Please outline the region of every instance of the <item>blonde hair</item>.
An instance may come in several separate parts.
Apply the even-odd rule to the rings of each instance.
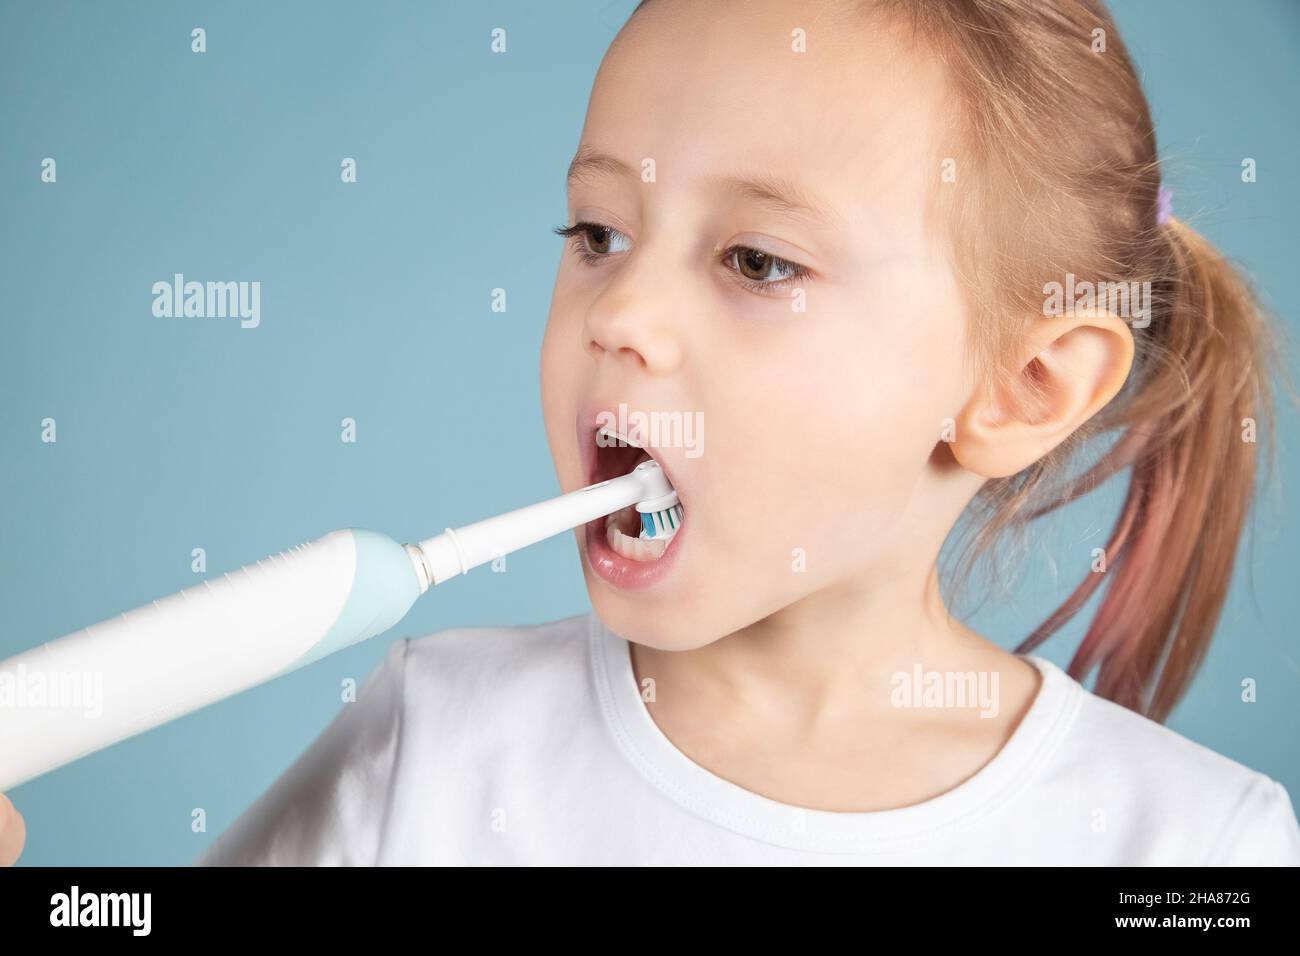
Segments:
[[[976,366],[987,381],[1006,383],[1023,373],[1012,360],[1027,323],[1042,315],[1044,283],[1072,274],[1096,283],[1150,283],[1150,312],[1133,326],[1135,363],[1121,393],[1058,449],[1017,475],[987,482],[970,507],[978,525],[968,557],[990,552],[998,538],[1086,494],[1122,470],[1129,469],[1126,498],[1104,548],[1106,572],[1088,574],[1064,603],[1016,649],[1032,651],[1068,622],[1105,585],[1104,595],[1068,668],[1077,680],[1097,670],[1095,693],[1163,722],[1188,688],[1207,651],[1227,595],[1242,531],[1256,492],[1258,434],[1272,440],[1272,376],[1279,342],[1244,278],[1189,225],[1158,208],[1161,172],[1151,114],[1136,71],[1106,8],[1093,0],[881,0],[873,8],[910,27],[912,37],[940,57],[964,105],[958,120],[965,174],[976,183],[951,192],[954,256],[969,295]],[[1118,436],[1090,467],[1072,474],[1069,463],[1101,435]]]

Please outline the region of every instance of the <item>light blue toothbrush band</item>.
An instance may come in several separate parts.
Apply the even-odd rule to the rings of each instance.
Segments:
[[[422,592],[409,554],[403,546],[387,535],[363,529],[350,529],[356,547],[356,561],[353,583],[345,604],[332,628],[300,658],[292,663],[285,672],[305,666],[346,647],[378,635],[390,629],[403,619]]]

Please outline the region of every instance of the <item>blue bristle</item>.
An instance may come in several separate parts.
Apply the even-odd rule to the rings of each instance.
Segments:
[[[664,537],[679,527],[681,513],[681,505],[675,505],[670,508],[659,512],[641,514],[642,529],[645,536],[650,539]]]

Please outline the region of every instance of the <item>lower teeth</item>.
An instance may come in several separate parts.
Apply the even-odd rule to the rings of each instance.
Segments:
[[[635,510],[634,505],[606,517],[606,539],[611,550],[623,557],[638,561],[653,561],[662,556],[671,538],[644,539],[626,534],[619,527],[621,522],[635,519],[639,524],[640,516]]]

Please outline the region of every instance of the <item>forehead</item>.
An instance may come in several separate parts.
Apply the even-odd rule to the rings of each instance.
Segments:
[[[860,12],[856,4],[752,0],[742,3],[654,0],[627,23],[606,55],[593,88],[582,139],[638,168],[647,157],[655,159],[657,182],[670,187],[703,188],[730,174],[770,174],[802,187],[808,195],[829,200],[846,219],[891,206],[914,206],[917,192],[938,180],[937,122],[944,98],[942,78],[933,60],[908,48],[896,30]]]

